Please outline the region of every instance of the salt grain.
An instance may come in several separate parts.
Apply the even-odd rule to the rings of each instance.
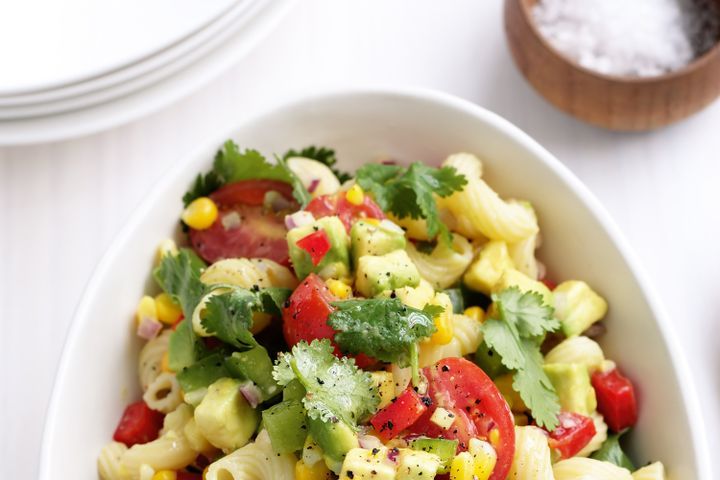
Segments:
[[[660,75],[682,68],[717,43],[720,36],[720,13],[715,2],[711,0],[541,0],[533,9],[533,14],[540,32],[558,50],[587,68],[609,75],[646,77]]]

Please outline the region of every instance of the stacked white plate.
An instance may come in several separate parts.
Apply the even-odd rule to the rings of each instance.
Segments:
[[[121,124],[164,106],[205,83],[235,62],[272,28],[293,0],[116,0],[23,0],[19,2],[0,2],[0,144],[20,144],[56,140],[87,134]]]

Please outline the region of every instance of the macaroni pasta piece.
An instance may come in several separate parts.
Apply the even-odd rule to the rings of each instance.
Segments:
[[[603,352],[598,343],[591,339],[585,336],[579,336],[566,339],[556,346],[545,355],[545,363],[578,363],[586,365],[591,372],[601,368],[605,360]]]
[[[99,475],[102,480],[126,480],[130,477],[122,465],[121,461],[123,456],[128,449],[123,443],[117,442],[111,442],[102,448],[98,457],[97,465]]]
[[[468,183],[462,191],[455,193],[449,197],[438,199],[438,204],[448,209],[455,218],[457,231],[467,237],[473,239],[484,237],[514,243],[519,242],[537,233],[538,229],[537,221],[533,214],[521,204],[506,202],[481,179],[482,169],[481,161],[475,156],[463,153],[452,155],[445,160],[442,166],[452,166],[460,173],[466,176]]]
[[[268,479],[279,480],[293,480],[296,460],[294,454],[277,454],[273,451],[267,431],[263,430],[259,433],[255,442],[251,443],[212,463],[208,468],[205,480],[264,480]]]
[[[576,457],[557,462],[553,467],[553,472],[555,476],[555,480],[576,480],[580,479],[597,480],[633,480],[630,472],[609,462],[601,461],[588,458]]]
[[[171,334],[171,330],[164,330],[161,334],[147,342],[142,349],[139,355],[138,364],[138,373],[141,387],[143,391],[146,391],[150,385],[161,373],[161,365],[163,356],[168,351],[169,338]]]
[[[176,409],[183,401],[180,386],[176,378],[175,374],[167,372],[163,372],[155,378],[143,395],[143,399],[150,408],[165,413],[169,413]]]
[[[632,480],[665,480],[666,478],[664,466],[661,462],[656,462],[641,468],[632,473]]]
[[[435,289],[440,290],[448,288],[459,280],[473,259],[473,249],[469,241],[460,235],[454,234],[451,246],[440,240],[429,255],[418,251],[414,244],[408,242],[406,249],[409,256],[416,266],[422,278],[430,282]]]
[[[516,269],[531,278],[536,280],[540,278],[541,268],[535,254],[536,249],[540,246],[540,232],[538,231],[524,239],[508,245],[510,256]],[[525,202],[518,203],[518,204],[528,210],[537,223],[537,217],[531,205]],[[510,203],[516,203],[511,201]]]
[[[531,426],[516,426],[515,431],[516,443],[513,461],[507,480],[553,480],[553,470],[551,462],[551,453],[546,433],[537,427]]]
[[[232,258],[215,262],[202,273],[200,278],[203,283],[210,285],[227,284],[249,289],[255,286],[262,288],[273,287],[295,288],[298,281],[289,269],[269,259],[249,258]]]
[[[419,350],[419,363],[420,367],[425,367],[431,365],[444,358],[459,357],[475,353],[482,340],[481,327],[480,322],[465,315],[459,314],[452,314],[453,332],[453,337],[449,343],[442,345],[421,342]]]

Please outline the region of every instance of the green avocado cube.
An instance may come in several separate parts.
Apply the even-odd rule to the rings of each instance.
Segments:
[[[405,250],[406,242],[404,231],[398,226],[388,220],[375,223],[368,221],[360,220],[353,225],[350,235],[352,256],[354,265],[357,265],[358,260],[361,256],[368,255],[378,256],[397,250]]]
[[[356,271],[356,290],[366,297],[373,297],[387,290],[392,290],[408,286],[415,287],[420,283],[420,275],[417,268],[408,255],[405,250],[397,250],[386,254],[377,256],[373,255],[366,255],[359,258]]]
[[[578,363],[554,363],[550,364],[545,364],[543,368],[554,387],[559,398],[561,409],[564,411],[577,413],[588,416],[595,411],[597,404],[595,392],[592,386],[589,373],[586,365]]]

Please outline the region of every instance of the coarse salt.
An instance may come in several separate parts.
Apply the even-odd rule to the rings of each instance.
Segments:
[[[609,75],[642,77],[657,76],[682,68],[717,43],[720,33],[720,13],[715,2],[711,0],[542,0],[533,7],[533,16],[540,32],[557,50],[589,69]]]

